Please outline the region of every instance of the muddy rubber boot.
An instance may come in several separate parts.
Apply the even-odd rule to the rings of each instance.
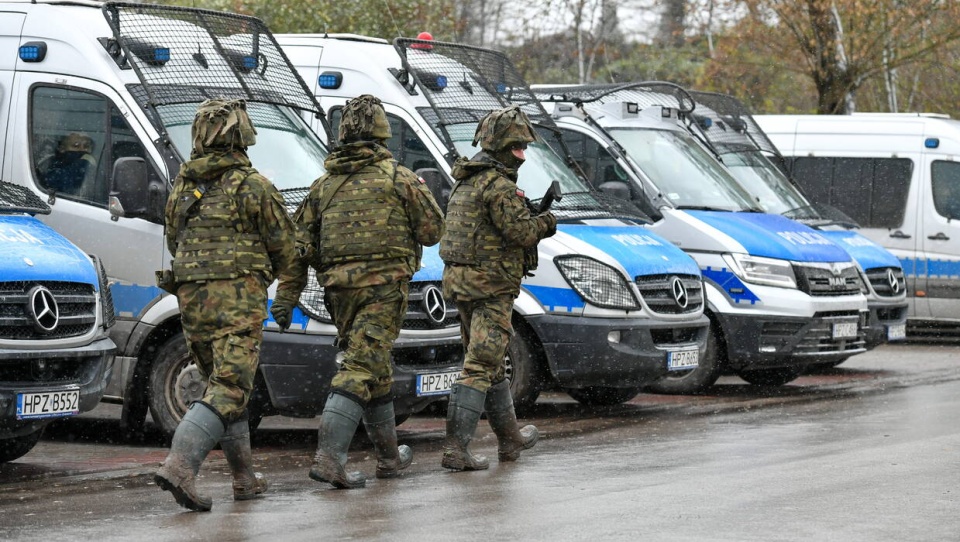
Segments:
[[[201,402],[195,402],[186,413],[175,431],[169,454],[153,478],[157,486],[166,491],[170,491],[180,506],[195,511],[210,511],[213,501],[208,497],[199,495],[195,486],[196,476],[203,461],[209,453],[216,445],[225,432],[225,425],[220,415],[209,406]]]
[[[373,444],[377,458],[376,477],[380,479],[394,478],[399,475],[399,471],[405,469],[412,463],[413,453],[412,449],[406,445],[397,446],[397,440],[394,405],[391,398],[389,402],[376,405],[368,405],[363,414],[363,422],[369,438]]]
[[[249,418],[245,411],[241,418],[229,424],[220,442],[221,448],[232,472],[234,501],[238,501],[262,498],[268,486],[267,481],[262,474],[253,470],[252,450],[250,445]]]
[[[520,429],[516,416],[511,393],[509,387],[509,380],[505,380],[492,386],[487,392],[485,406],[488,421],[498,440],[498,458],[500,462],[516,461],[520,458],[520,451],[532,448],[537,442],[539,438],[539,431],[534,425],[528,425]]]
[[[441,465],[445,468],[458,471],[483,470],[489,468],[489,463],[484,456],[475,456],[470,453],[468,446],[472,439],[483,410],[483,405],[486,393],[461,384],[454,384],[451,390],[450,402],[447,409],[446,434]]]
[[[365,487],[365,478],[358,472],[346,473],[347,451],[361,419],[364,407],[355,401],[338,393],[331,393],[324,407],[318,433],[318,446],[313,465],[309,473],[310,478],[316,481],[329,483],[339,489],[351,489]]]

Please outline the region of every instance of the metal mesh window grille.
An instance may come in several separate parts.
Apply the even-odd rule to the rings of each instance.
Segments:
[[[710,119],[710,126],[703,129],[703,123],[700,123],[704,135],[720,154],[741,152],[760,151],[776,155],[780,153],[752,117],[746,107],[738,100],[732,96],[700,91],[690,91],[697,104],[695,116]]]
[[[153,106],[182,103],[197,103],[209,98],[223,97],[276,104],[321,113],[320,107],[263,22],[253,17],[199,9],[118,2],[105,4],[102,9],[114,33],[115,46],[119,45],[123,54],[117,56],[120,67],[130,67],[135,71],[149,97],[149,103]]]
[[[0,180],[0,213],[18,213],[22,212],[34,214],[35,213],[48,214],[52,211],[49,206],[39,198],[36,194],[24,187],[6,182]]]
[[[535,91],[536,96],[540,101],[555,102],[579,102],[600,104],[626,102],[636,103],[640,110],[654,106],[670,107],[685,112],[689,112],[695,109],[694,100],[686,90],[673,83],[652,81],[626,84],[580,85],[573,87],[560,86],[556,87],[538,87]]]

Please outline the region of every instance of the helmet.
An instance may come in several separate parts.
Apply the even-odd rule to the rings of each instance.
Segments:
[[[502,109],[493,111],[484,117],[479,123],[473,139],[473,147],[479,142],[482,149],[489,152],[495,152],[506,149],[516,144],[526,144],[537,140],[536,134],[525,113],[516,104]]]
[[[246,104],[244,100],[210,99],[203,102],[199,107],[192,125],[193,153],[201,156],[212,150],[229,150],[240,149],[244,150],[256,143],[256,131],[246,111]]]
[[[93,149],[93,143],[90,137],[80,133],[72,132],[63,137],[60,141],[58,147],[58,152],[76,152],[91,153]]]
[[[388,119],[379,99],[369,94],[365,94],[351,100],[344,106],[339,126],[338,138],[342,144],[354,141],[383,140],[391,138],[391,131]]]

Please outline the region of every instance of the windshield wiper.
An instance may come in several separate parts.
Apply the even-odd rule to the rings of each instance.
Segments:
[[[707,206],[681,205],[676,207],[676,209],[681,210],[691,210],[708,211],[729,212],[733,212],[733,210],[729,209]]]

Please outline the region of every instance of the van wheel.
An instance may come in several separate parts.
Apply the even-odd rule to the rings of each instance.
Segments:
[[[21,457],[30,451],[39,441],[44,431],[44,427],[42,427],[28,434],[10,438],[0,439],[0,464],[15,460]]]
[[[151,416],[165,435],[171,438],[191,403],[202,399],[206,388],[206,381],[201,375],[187,349],[185,338],[182,334],[176,334],[161,346],[151,368],[149,383],[149,401]]]
[[[600,386],[592,386],[581,388],[571,388],[565,390],[570,396],[580,403],[587,406],[615,406],[626,402],[632,399],[638,395],[640,391],[638,388],[616,388]]]
[[[725,345],[721,337],[720,331],[715,321],[711,318],[707,338],[705,352],[697,367],[691,370],[679,371],[672,371],[665,376],[651,384],[644,387],[642,391],[661,394],[691,394],[702,393],[713,385],[720,376],[726,360]]]
[[[797,378],[805,368],[805,366],[793,366],[789,367],[785,367],[765,369],[748,369],[736,371],[738,376],[749,383],[758,386],[781,386]]]
[[[513,398],[515,411],[520,415],[530,410],[536,402],[543,385],[543,378],[537,357],[533,354],[529,340],[523,333],[517,332],[511,338],[508,344],[505,360],[506,377],[510,379],[510,387]]]

